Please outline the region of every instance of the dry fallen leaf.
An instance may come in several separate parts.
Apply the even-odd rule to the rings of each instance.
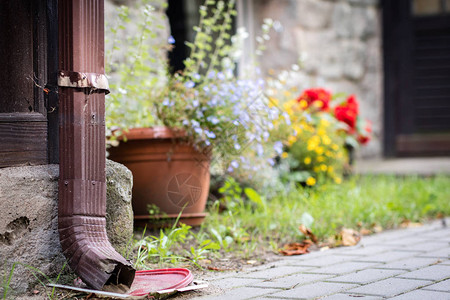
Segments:
[[[318,242],[318,241],[317,237],[313,234],[311,230],[304,225],[302,223],[299,227],[299,230],[306,236],[304,237],[310,238],[313,242],[317,244]]]
[[[308,248],[312,245],[309,243],[301,242],[303,243],[293,243],[285,244],[282,249],[279,250],[281,254],[288,256],[295,255],[300,255],[304,254],[309,253]]]
[[[35,295],[40,293],[40,291],[38,290],[33,290],[33,292],[31,293],[35,294]]]
[[[413,228],[420,227],[424,224],[417,222],[411,222],[410,220],[407,220],[403,221],[400,225],[401,228]]]
[[[373,232],[375,233],[379,233],[383,231],[383,229],[380,225],[374,224],[372,228]]]
[[[360,241],[361,237],[360,233],[352,229],[343,228],[341,232],[340,233],[342,240],[342,245],[345,246],[352,246],[356,245]]]
[[[206,264],[210,264],[213,262],[209,259],[203,259],[199,261],[201,262],[199,263]]]
[[[361,235],[368,235],[372,234],[372,231],[368,229],[364,228],[361,228],[359,231]]]

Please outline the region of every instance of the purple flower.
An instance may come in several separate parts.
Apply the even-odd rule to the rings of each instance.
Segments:
[[[207,120],[213,124],[214,125],[218,124],[220,122],[218,118],[214,116],[210,116],[206,118],[208,119]]]
[[[238,168],[239,167],[239,163],[235,160],[234,160],[229,164],[234,168]]]
[[[282,142],[278,141],[276,142],[275,143],[273,147],[275,151],[278,155],[281,155],[283,151],[283,146]]]
[[[263,146],[262,145],[258,143],[256,146],[257,155],[260,156],[262,156],[264,152]]]
[[[185,83],[185,87],[189,88],[193,88],[195,85],[196,84],[192,81],[189,81]]]
[[[216,138],[216,135],[214,134],[215,133],[207,130],[205,130],[205,133],[208,138],[212,138],[212,139]]]
[[[170,37],[169,35],[168,42],[170,44],[175,44],[176,41],[175,40],[172,35]]]

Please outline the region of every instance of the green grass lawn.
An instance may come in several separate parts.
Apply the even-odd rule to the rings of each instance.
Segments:
[[[301,187],[265,200],[261,206],[250,203],[238,205],[232,209],[232,214],[211,212],[203,227],[212,228],[219,226],[233,226],[238,225],[254,237],[259,236],[265,239],[270,238],[276,241],[286,241],[298,238],[297,226],[305,222],[319,238],[325,238],[336,233],[341,227],[355,228],[359,225],[368,228],[378,225],[384,228],[393,228],[406,220],[417,222],[443,215],[450,215],[450,178],[442,176],[426,178],[415,177],[373,176],[356,177],[355,176],[339,185],[334,184],[324,185],[313,189]],[[305,215],[305,213],[313,217],[313,221]]]
[[[406,221],[419,222],[450,215],[450,177],[440,176],[426,178],[410,176],[405,177],[385,176],[353,176],[339,185],[335,184],[324,185],[313,188],[295,187],[279,193],[270,198],[258,194],[250,189],[242,190],[236,186],[229,187],[227,191],[229,195],[225,211],[218,201],[209,208],[209,215],[200,229],[192,230],[187,226],[165,230],[154,237],[147,237],[139,255],[138,264],[150,261],[160,263],[186,261],[196,263],[205,258],[218,257],[228,254],[238,258],[249,258],[256,253],[275,251],[285,243],[302,241],[304,237],[297,227],[303,223],[312,230],[322,242],[331,239],[344,227],[355,229],[385,229],[394,228]]]

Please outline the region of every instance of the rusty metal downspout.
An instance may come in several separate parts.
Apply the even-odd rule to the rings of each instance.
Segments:
[[[58,4],[59,34],[59,72],[58,76],[60,148],[60,165],[58,221],[61,246],[71,268],[92,288],[100,290],[107,284],[121,284],[130,287],[134,279],[135,271],[129,262],[116,252],[108,240],[106,232],[106,178],[105,169],[106,165],[105,148],[105,93],[108,89],[106,77],[104,75],[104,9],[102,0],[60,0]]]

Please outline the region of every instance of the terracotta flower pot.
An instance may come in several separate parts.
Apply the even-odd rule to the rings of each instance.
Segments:
[[[118,147],[109,148],[110,159],[123,164],[133,172],[133,182],[132,199],[136,225],[149,221],[150,225],[155,225],[157,219],[163,216],[149,216],[148,205],[156,205],[164,214],[164,218],[176,218],[182,210],[181,221],[189,225],[200,225],[206,215],[204,211],[209,192],[210,176],[209,168],[210,162],[209,155],[198,152],[195,148],[183,141],[185,135],[179,131],[173,131],[165,127],[157,127],[153,128],[140,128],[132,129],[126,134],[127,142],[120,142]]]

